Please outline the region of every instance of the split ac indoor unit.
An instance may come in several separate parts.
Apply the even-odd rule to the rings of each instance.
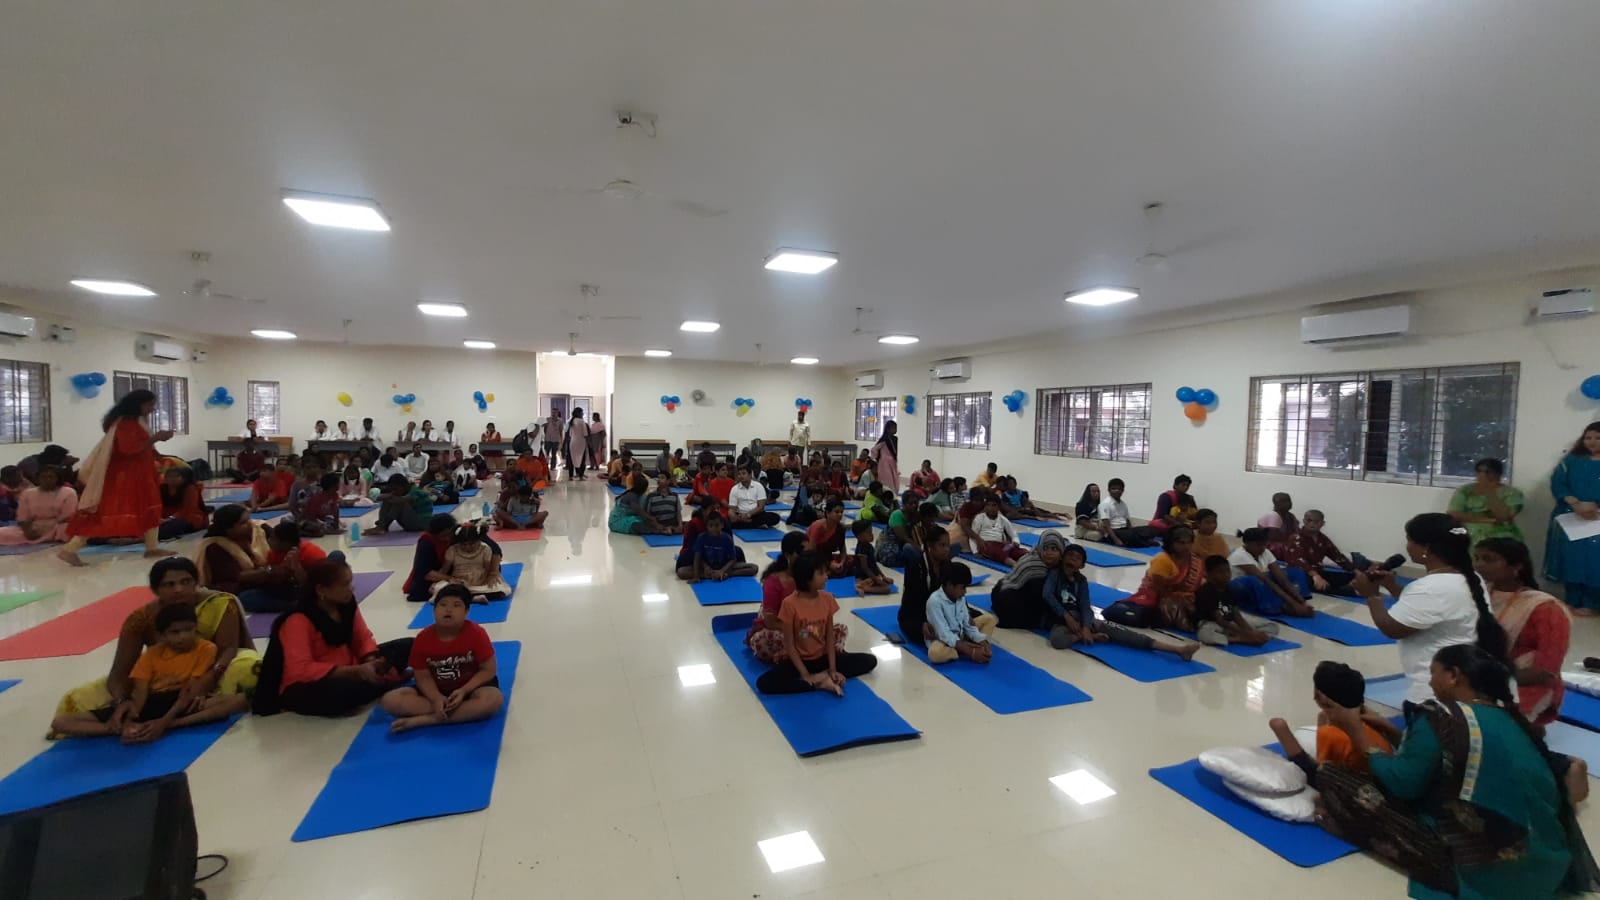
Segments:
[[[870,372],[859,374],[855,378],[855,384],[857,388],[873,390],[882,388],[884,383],[882,372]]]
[[[182,345],[150,336],[140,336],[135,343],[135,354],[140,357],[164,361],[176,361],[186,359],[187,355]]]
[[[930,375],[939,380],[958,380],[971,378],[971,359],[956,359],[943,361],[935,363],[929,370]]]
[[[1595,313],[1595,298],[1593,288],[1585,287],[1548,291],[1543,292],[1537,308],[1537,316],[1543,320],[1553,320],[1584,317]]]
[[[1411,307],[1407,305],[1392,306],[1305,317],[1301,321],[1301,342],[1313,344],[1332,344],[1399,337],[1410,332]]]
[[[31,336],[34,332],[37,320],[31,317],[0,311],[0,336],[15,338],[23,338]]]

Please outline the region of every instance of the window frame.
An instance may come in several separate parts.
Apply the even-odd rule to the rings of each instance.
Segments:
[[[896,420],[899,410],[900,398],[896,396],[886,397],[860,398],[855,399],[855,440],[859,442],[866,441],[876,442],[881,435],[882,428],[885,422]],[[869,414],[877,419],[875,423],[870,423],[866,420]],[[876,425],[876,431],[872,433],[863,429]]]
[[[53,439],[52,430],[50,368],[48,363],[26,360],[0,359],[0,444],[50,443]],[[19,385],[26,373],[28,381],[36,381],[40,387],[37,392],[30,390],[26,396]],[[36,420],[40,420],[36,429],[32,423]],[[28,423],[28,430],[23,430],[23,423]]]
[[[1152,382],[1120,384],[1038,388],[1035,393],[1034,455],[1144,464],[1149,463]],[[1109,392],[1117,398],[1109,418],[1105,417],[1103,406]],[[1136,432],[1138,452],[1124,450],[1126,438]],[[1129,418],[1130,407],[1139,404],[1142,393],[1143,417]],[[1108,451],[1098,451],[1102,437],[1107,437]],[[1080,409],[1084,411],[1081,421],[1073,414]]]
[[[114,370],[111,379],[114,400],[119,401],[134,390],[146,389],[156,394],[158,406],[147,424],[151,432],[170,431],[175,435],[189,435],[191,422],[190,409],[189,380],[187,376],[125,370]]]
[[[993,392],[964,392],[926,395],[924,399],[925,419],[925,443],[927,447],[984,450],[991,449],[993,434]],[[971,437],[962,437],[963,422],[957,421],[954,425],[954,436],[948,436],[951,431],[950,422],[952,418],[967,415],[970,406],[974,417],[982,416],[981,424],[974,422]],[[950,408],[953,403],[957,409]]]
[[[1446,488],[1458,487],[1473,481],[1471,466],[1476,457],[1491,456],[1503,460],[1508,484],[1512,477],[1518,393],[1522,376],[1518,361],[1322,372],[1251,377],[1244,466],[1250,472]],[[1451,447],[1462,439],[1461,433],[1448,428],[1453,406],[1480,404],[1480,409],[1455,412],[1483,425],[1478,445]],[[1450,382],[1478,378],[1498,379],[1493,391],[1458,385],[1451,391]],[[1277,442],[1272,454],[1277,463],[1261,463],[1263,440]],[[1269,387],[1278,386],[1277,397],[1268,398]],[[1501,442],[1501,447],[1484,446],[1484,440]],[[1481,409],[1482,402],[1499,408],[1491,411]]]
[[[275,380],[247,380],[247,420],[256,420],[258,433],[265,435],[277,435],[282,433],[281,382]],[[263,413],[258,408],[258,388],[263,389],[270,388],[272,396],[272,413]]]

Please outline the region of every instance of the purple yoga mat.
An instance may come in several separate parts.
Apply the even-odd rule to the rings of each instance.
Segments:
[[[374,536],[362,535],[359,540],[352,545],[352,549],[359,549],[367,547],[381,547],[414,546],[422,535],[422,532],[409,532],[396,530]]]
[[[391,576],[394,572],[366,572],[353,574],[352,586],[355,599],[358,604],[368,597]],[[252,613],[245,617],[251,638],[265,638],[270,636],[272,623],[280,613]]]

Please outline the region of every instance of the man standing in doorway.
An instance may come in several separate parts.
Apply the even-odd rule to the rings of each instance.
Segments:
[[[553,472],[556,467],[556,461],[557,451],[561,444],[564,432],[563,423],[557,415],[549,415],[545,421],[543,428],[543,446],[544,454]]]
[[[802,460],[809,460],[809,447],[811,440],[811,426],[806,421],[806,410],[802,408],[797,411],[796,421],[791,424],[789,435],[789,444],[798,450]]]

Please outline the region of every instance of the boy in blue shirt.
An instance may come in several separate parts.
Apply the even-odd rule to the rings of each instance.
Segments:
[[[733,577],[747,577],[756,575],[758,569],[755,564],[746,562],[731,536],[726,533],[724,521],[719,513],[712,512],[704,514],[705,532],[695,538],[691,548],[689,564],[678,569],[678,577],[692,584],[703,580],[723,581]]]
[[[927,623],[924,628],[930,663],[941,664],[962,658],[978,663],[988,663],[993,655],[988,640],[998,622],[997,616],[986,613],[974,617],[964,598],[972,582],[971,570],[963,563],[950,563],[943,568],[941,588],[929,596],[926,606]]]

